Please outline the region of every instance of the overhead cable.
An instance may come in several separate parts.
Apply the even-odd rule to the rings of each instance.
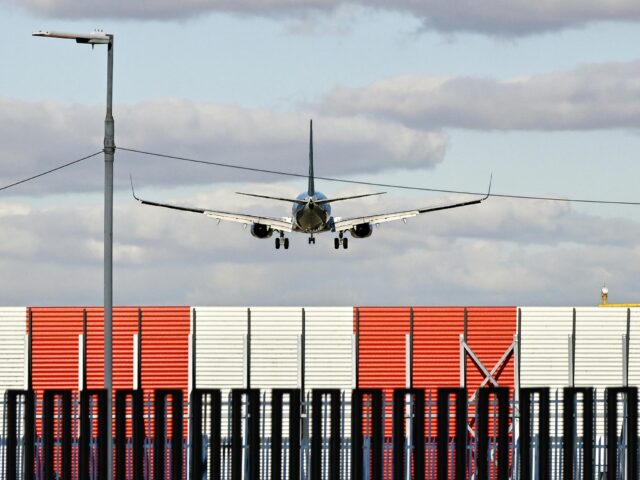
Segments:
[[[30,181],[65,168],[89,159],[103,153],[103,150],[101,150],[92,154],[78,159],[58,166],[49,170],[45,171],[24,179],[18,181],[4,186],[0,187],[0,191],[2,191]]]
[[[237,165],[219,162],[208,161],[173,155],[159,153],[130,148],[118,147],[119,150],[140,154],[176,160],[218,167],[263,173],[300,178],[308,178],[308,174],[301,174],[289,172]],[[326,181],[397,189],[443,193],[470,195],[486,195],[486,192],[479,192],[411,186],[395,184],[379,183],[366,181],[343,179],[329,177],[315,176],[315,179]],[[575,198],[540,196],[533,196],[510,194],[491,193],[490,197],[508,198],[520,200],[533,200],[563,202],[617,205],[624,205],[639,206],[640,202],[606,200]]]

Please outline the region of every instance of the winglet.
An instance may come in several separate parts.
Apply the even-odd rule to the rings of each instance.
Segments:
[[[484,200],[488,199],[491,193],[492,179],[492,174],[491,172],[489,186],[488,191],[486,195],[482,200]]]
[[[134,186],[132,178],[132,176],[130,173],[130,180],[132,192],[133,198],[137,200],[137,201],[141,201],[140,198],[137,197],[135,193]]]

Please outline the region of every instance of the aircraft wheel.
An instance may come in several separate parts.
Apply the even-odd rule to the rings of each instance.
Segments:
[[[340,242],[339,238],[336,237],[334,240],[334,245],[335,249],[339,249],[340,247]]]
[[[275,247],[276,249],[280,249],[280,238],[276,238],[275,241]]]
[[[283,244],[284,242],[284,249],[288,249],[289,247],[289,239],[287,238],[285,238]]]
[[[348,240],[347,238],[343,238],[343,248],[346,249],[348,248]]]

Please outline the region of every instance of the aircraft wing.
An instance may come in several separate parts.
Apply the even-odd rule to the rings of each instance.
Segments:
[[[207,216],[214,219],[223,220],[246,224],[253,223],[269,226],[274,230],[285,232],[292,232],[292,224],[281,219],[270,217],[256,216],[252,215],[231,213],[209,210],[205,210],[203,213]]]
[[[376,224],[400,220],[405,220],[408,218],[414,217],[420,214],[456,208],[478,204],[489,198],[491,190],[492,179],[491,175],[487,194],[481,198],[464,202],[457,203],[419,209],[367,216],[342,219],[335,221],[334,225],[336,231],[345,231],[359,224],[366,223],[372,223]]]
[[[171,204],[149,201],[137,197],[133,191],[134,198],[142,204],[167,208],[182,211],[199,213],[215,219],[229,221],[246,224],[250,224],[254,223],[268,226],[277,231],[288,232],[292,232],[292,222],[288,222],[283,219],[268,217],[219,211],[207,209],[189,207]]]
[[[335,231],[342,231],[347,230],[359,224],[366,223],[372,223],[376,224],[400,220],[404,220],[408,218],[414,217],[420,214],[425,213],[461,207],[478,204],[485,200],[489,196],[470,201],[427,208],[411,210],[367,216],[341,219],[335,222]]]

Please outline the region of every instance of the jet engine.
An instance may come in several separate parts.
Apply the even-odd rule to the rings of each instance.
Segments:
[[[358,224],[351,228],[350,231],[351,236],[355,238],[366,238],[372,236],[373,229],[371,223],[361,223],[363,224]]]
[[[251,232],[252,236],[258,238],[263,239],[271,237],[273,233],[273,229],[266,225],[255,223],[251,227]]]

